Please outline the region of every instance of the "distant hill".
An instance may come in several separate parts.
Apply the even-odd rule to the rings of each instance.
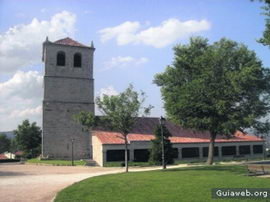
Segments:
[[[6,132],[0,132],[0,134],[4,134],[10,139],[12,139],[16,136],[15,135],[13,131],[8,131]]]

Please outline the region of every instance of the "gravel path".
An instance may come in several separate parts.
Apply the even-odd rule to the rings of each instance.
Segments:
[[[11,163],[13,164],[5,164],[1,163],[0,166],[0,202],[51,202],[55,196],[57,192],[70,185],[74,183],[90,177],[108,174],[124,172],[124,168],[113,168],[91,167],[84,167],[56,166],[26,165]],[[162,169],[159,167],[148,167],[143,168],[129,168],[132,172],[153,170]],[[173,166],[169,166],[170,168],[185,167],[188,165],[183,164],[181,165]]]
[[[90,177],[106,174],[116,173],[123,172],[123,168],[111,168],[89,167],[79,167],[57,166],[41,166],[31,165],[9,164],[0,164],[0,202],[33,202],[37,201],[42,202],[52,201],[57,192],[66,187],[74,183]]]

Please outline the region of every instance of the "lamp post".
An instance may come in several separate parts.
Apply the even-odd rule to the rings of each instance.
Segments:
[[[159,120],[160,122],[161,129],[161,133],[162,143],[161,141],[162,147],[162,163],[163,169],[166,169],[165,156],[164,141],[163,126],[165,120],[166,119],[161,116]]]
[[[263,147],[263,160],[267,159],[266,158],[266,141],[265,136],[262,135],[261,138],[262,139],[264,140]]]
[[[73,149],[74,141],[76,139],[72,138],[71,141],[71,147],[72,145],[71,150],[72,154],[71,155],[72,166],[74,166],[74,153]]]

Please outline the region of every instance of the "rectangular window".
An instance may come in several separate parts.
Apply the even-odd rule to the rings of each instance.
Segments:
[[[239,154],[242,155],[246,154],[250,154],[250,145],[242,145],[240,146],[239,147]]]
[[[191,148],[182,148],[182,158],[190,158],[199,157],[199,148],[197,147],[193,147]]]
[[[137,149],[135,150],[134,151],[134,161],[137,162],[147,162],[149,159],[149,154],[150,154],[148,149]]]
[[[179,155],[178,148],[173,148],[173,158],[176,159],[177,159]]]
[[[225,146],[223,147],[222,148],[222,156],[236,155],[236,146]]]
[[[253,145],[253,153],[255,154],[259,154],[263,153],[263,145]]]
[[[125,150],[107,150],[106,155],[106,161],[124,161],[125,159]],[[128,151],[128,161],[129,159],[129,149]]]
[[[210,147],[203,147],[203,157],[208,157],[208,148]],[[219,152],[218,147],[214,147],[214,156],[218,156],[219,154]]]

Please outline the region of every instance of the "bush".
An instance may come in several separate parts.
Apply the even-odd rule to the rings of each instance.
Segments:
[[[152,145],[150,152],[149,163],[152,165],[161,165],[162,163],[162,139],[161,126],[157,126],[154,133],[155,135],[155,139],[151,141]],[[171,142],[170,142],[169,138],[171,135],[167,128],[164,126],[162,126],[163,131],[164,143],[164,144],[165,164],[173,164],[174,162],[174,158],[173,160],[174,153]]]

